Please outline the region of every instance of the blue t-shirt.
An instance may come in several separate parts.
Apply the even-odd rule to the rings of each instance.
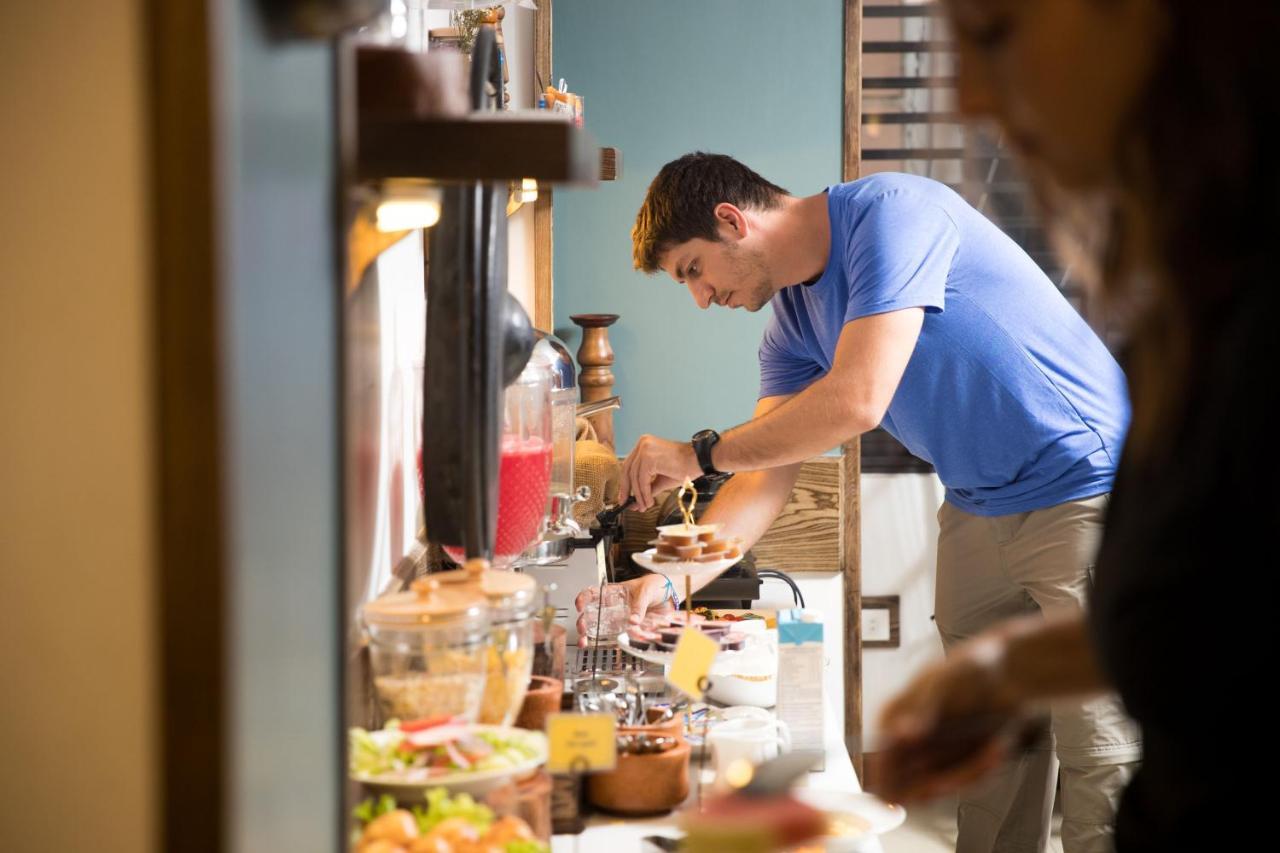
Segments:
[[[832,245],[825,270],[817,282],[784,287],[772,300],[773,314],[760,345],[761,397],[789,394],[802,390],[830,369],[844,324],[863,317],[917,306],[926,311],[918,341],[881,425],[916,455],[934,465],[953,505],[977,515],[999,515],[1033,510],[1110,491],[1130,413],[1123,373],[1105,346],[1024,251],[949,188],[930,179],[900,174],[878,174],[827,189]]]

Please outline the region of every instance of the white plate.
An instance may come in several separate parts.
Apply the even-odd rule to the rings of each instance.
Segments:
[[[651,571],[673,579],[688,576],[696,579],[701,577],[718,575],[743,559],[742,554],[734,558],[723,559],[711,562],[682,561],[676,562],[660,562],[655,559],[656,549],[652,548],[645,551],[633,554],[632,559],[638,565]],[[681,587],[677,586],[677,594],[682,594]]]
[[[538,750],[533,757],[511,766],[476,772],[460,772],[428,777],[422,770],[420,776],[407,777],[413,770],[374,775],[353,773],[351,778],[375,792],[391,794],[399,803],[412,803],[425,801],[425,792],[428,788],[445,787],[452,793],[483,794],[512,778],[518,778],[527,775],[546,762],[548,751],[546,736],[540,732],[501,726],[477,725],[466,727],[471,732],[492,731],[506,738],[518,737]],[[369,734],[379,741],[388,740],[397,733],[381,729]]]
[[[644,650],[635,649],[630,643],[628,634],[624,632],[617,637],[618,646],[631,655],[645,661],[666,666],[671,664],[675,653],[650,649]],[[725,651],[718,651],[715,659],[716,663],[760,651],[752,648],[752,644],[759,638],[754,635],[745,635],[744,648],[739,650]]]
[[[839,791],[796,788],[792,794],[799,800],[825,813],[829,819],[842,815],[850,815],[850,822],[866,830],[861,833],[842,836],[828,836],[823,838],[826,851],[852,851],[860,849],[860,842],[869,837],[884,834],[902,825],[906,817],[906,810],[900,806],[888,803],[866,792]]]

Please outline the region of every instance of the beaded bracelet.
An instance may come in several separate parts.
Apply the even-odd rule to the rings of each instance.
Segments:
[[[679,610],[680,608],[680,603],[673,584],[669,577],[664,576],[666,596],[670,601],[674,609]]]

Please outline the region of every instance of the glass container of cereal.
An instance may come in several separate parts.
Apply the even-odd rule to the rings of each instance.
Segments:
[[[511,725],[519,712],[532,675],[536,583],[530,576],[508,570],[482,570],[478,561],[473,561],[466,569],[436,574],[446,586],[468,586],[479,591],[487,601],[490,615],[490,628],[486,644],[486,678],[478,721],[485,724]]]
[[[365,604],[360,614],[370,637],[370,658],[377,704],[384,723],[391,718],[406,720],[445,715],[474,723],[478,718],[485,689],[490,617],[487,599],[475,584],[442,583],[438,574],[414,580],[409,592],[385,596]]]

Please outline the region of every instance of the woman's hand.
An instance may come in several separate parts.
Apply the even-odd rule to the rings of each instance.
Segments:
[[[1081,613],[1066,613],[1049,616],[1033,616],[1006,622],[953,649],[945,662],[929,668],[885,708],[881,719],[886,742],[884,779],[876,785],[882,795],[892,800],[924,799],[953,792],[995,769],[1013,750],[1027,747],[1044,731],[1045,723],[1030,716],[1032,708],[1053,700],[1071,697],[1083,698],[1105,690],[1108,686],[1094,655],[1091,639]]]
[[[953,649],[947,660],[924,671],[882,711],[881,728],[885,740],[882,778],[878,780],[876,793],[890,801],[901,802],[928,799],[953,792],[979,779],[1003,762],[1025,731],[1027,721],[1007,679],[1005,667],[1006,639],[998,634],[985,634]]]
[[[628,625],[638,625],[647,613],[653,612],[672,611],[666,578],[657,574],[650,574],[616,584],[626,592],[629,610]],[[579,593],[575,599],[575,606],[578,612],[577,627],[579,637],[587,637],[584,609],[590,598],[589,588]]]

